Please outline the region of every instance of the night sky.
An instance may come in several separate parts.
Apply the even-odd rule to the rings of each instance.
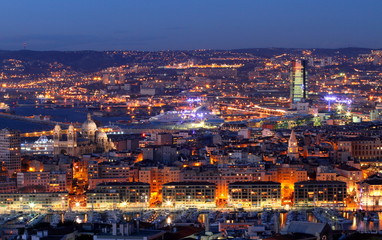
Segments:
[[[382,0],[315,0],[219,0],[97,0],[10,0],[0,2],[0,50],[17,50],[23,48],[23,42],[27,43],[26,48],[32,50],[158,50],[191,49],[224,49],[270,47],[323,48],[354,47],[382,48]]]

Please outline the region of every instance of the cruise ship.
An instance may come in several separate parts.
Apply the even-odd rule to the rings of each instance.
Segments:
[[[183,111],[172,111],[162,112],[158,115],[150,118],[149,122],[156,124],[178,124],[176,125],[191,123],[200,123],[204,122],[205,125],[213,125],[215,126],[224,123],[224,120],[218,116],[212,113],[206,106],[200,106],[190,111],[187,110]]]

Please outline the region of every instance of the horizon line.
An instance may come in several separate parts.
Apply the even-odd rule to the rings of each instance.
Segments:
[[[377,50],[382,50],[382,46],[381,48],[377,48],[361,47],[351,46],[353,47],[339,47],[335,48],[321,47],[312,48],[290,47],[256,47],[244,48],[222,49],[202,49],[204,48],[196,49],[178,49],[172,50],[168,49],[158,50],[129,50],[127,49],[123,50],[119,49],[119,50],[115,49],[103,50],[93,50],[89,49],[75,50],[43,50],[21,49],[12,49],[14,50],[8,49],[0,49],[0,51],[7,51],[12,52],[20,51],[43,52],[164,52],[169,51],[167,52],[176,51],[191,51],[189,52],[196,51],[235,51],[240,50],[263,49],[279,49],[302,50],[331,50],[350,49],[354,49]]]

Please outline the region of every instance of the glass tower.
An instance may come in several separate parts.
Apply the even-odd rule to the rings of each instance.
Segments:
[[[295,60],[293,61],[292,62],[292,66],[290,80],[290,94],[291,102],[292,106],[297,103],[302,101],[302,100],[307,98],[307,78],[306,65],[306,61],[304,60]]]

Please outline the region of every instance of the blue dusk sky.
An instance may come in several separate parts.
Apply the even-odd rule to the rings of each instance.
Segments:
[[[165,50],[261,48],[266,47],[312,48],[364,47],[371,48],[382,48],[382,0],[234,0],[228,1],[222,0],[100,0],[5,0],[0,2],[0,50],[21,50],[25,41],[29,50]]]

